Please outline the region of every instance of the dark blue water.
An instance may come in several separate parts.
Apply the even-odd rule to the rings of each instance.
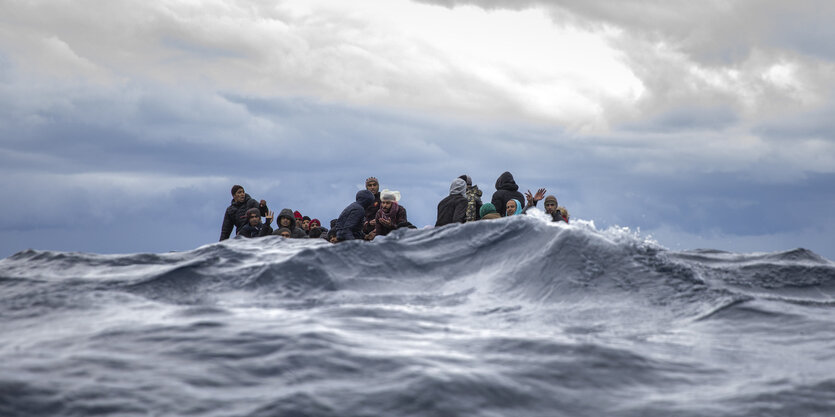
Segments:
[[[105,255],[27,250],[0,261],[0,416],[813,416],[835,416],[835,264],[801,248],[781,253],[741,254],[707,250],[674,252],[623,229],[596,230],[590,223],[554,224],[529,216],[426,230],[401,230],[372,242],[350,242],[334,245],[318,240],[284,240],[277,238],[226,241],[182,253]]]

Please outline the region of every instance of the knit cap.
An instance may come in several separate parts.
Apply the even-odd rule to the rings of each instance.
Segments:
[[[482,218],[486,215],[490,213],[497,213],[495,206],[491,203],[484,203],[481,207],[479,213]]]

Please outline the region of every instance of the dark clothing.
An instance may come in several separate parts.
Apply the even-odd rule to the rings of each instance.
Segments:
[[[259,207],[259,202],[246,194],[244,202],[238,203],[233,199],[230,205],[225,211],[220,238],[221,241],[229,238],[231,234],[233,227],[239,232],[244,225],[248,224],[248,220],[246,216],[246,211],[252,208],[257,208],[260,210],[261,216],[265,216],[268,210],[267,206]]]
[[[438,212],[435,227],[443,226],[452,223],[464,223],[466,219],[466,213],[468,201],[466,195],[466,184],[464,180],[460,178],[456,178],[452,183],[450,187],[450,194],[439,203],[437,208]]]
[[[340,241],[344,240],[363,239],[364,235],[362,228],[364,223],[366,210],[375,203],[374,194],[367,190],[359,190],[356,195],[356,201],[350,204],[342,211],[337,220],[335,228],[337,237]]]
[[[515,199],[521,202],[525,202],[525,198],[518,190],[518,186],[515,182],[511,173],[506,171],[498,178],[495,184],[496,192],[493,194],[491,202],[495,207],[497,211],[502,217],[506,217],[506,206],[508,201]]]
[[[439,202],[437,209],[438,212],[435,227],[440,227],[452,223],[464,223],[466,219],[467,199],[460,195],[450,195]]]
[[[291,231],[291,238],[306,238],[307,234],[300,228],[296,224],[296,220],[293,211],[288,208],[284,208],[279,214],[276,220],[276,224],[277,230],[272,233],[279,236],[278,229],[285,227]],[[286,218],[290,220],[290,226],[281,226],[281,218]]]
[[[368,224],[371,220],[375,220],[376,214],[379,209],[381,201],[381,194],[382,193],[378,192],[374,194],[374,203],[365,209],[365,215],[363,227],[363,233],[370,233],[375,228]]]
[[[379,209],[375,218],[375,230],[377,236],[384,236],[396,229],[399,225],[407,222],[407,216],[406,209],[395,201],[387,214],[382,207]],[[381,223],[381,219],[386,219],[390,221],[391,226],[387,226]]]
[[[238,235],[248,238],[262,237],[270,235],[273,233],[273,229],[268,225],[261,223],[259,223],[257,227],[253,227],[251,224],[247,223],[238,231]]]

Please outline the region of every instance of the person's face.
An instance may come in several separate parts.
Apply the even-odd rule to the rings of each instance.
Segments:
[[[515,214],[517,207],[515,201],[512,201],[512,200],[507,202],[506,209],[506,215],[510,216]]]
[[[239,203],[244,202],[246,194],[244,189],[242,188],[238,189],[234,195],[234,200]]]
[[[280,223],[281,227],[289,227],[291,222],[291,221],[289,218],[285,217],[281,217],[280,219]]]
[[[545,212],[549,214],[554,214],[557,210],[557,204],[550,201],[546,203],[545,204]]]
[[[302,224],[304,229],[307,230],[308,230],[310,225],[310,221],[308,220],[304,220]]]
[[[290,233],[286,231],[282,231],[280,235],[285,238],[290,238]]]
[[[386,211],[388,211],[391,209],[393,201],[382,201],[381,204],[382,209]]]
[[[255,226],[257,226],[260,222],[260,216],[254,214],[249,216],[249,224],[254,227]]]
[[[330,240],[329,238],[330,243],[336,243],[338,242],[338,238],[335,236],[331,236]]]
[[[372,193],[372,194],[376,194],[377,193],[379,189],[379,185],[378,182],[368,182],[366,185],[366,189]]]

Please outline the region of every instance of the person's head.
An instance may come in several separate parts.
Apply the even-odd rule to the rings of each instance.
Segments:
[[[366,181],[365,186],[366,184],[366,190],[370,191],[372,194],[376,194],[379,190],[379,183],[376,177],[369,177]]]
[[[355,199],[357,203],[359,203],[363,208],[367,208],[375,203],[375,197],[373,193],[368,190],[361,190],[357,192]]]
[[[387,190],[383,190],[385,191],[381,194],[381,206],[383,210],[387,212],[390,211],[393,205],[397,200],[397,194],[400,193],[392,192]]]
[[[256,226],[260,223],[261,219],[260,210],[257,208],[250,208],[252,209],[247,210],[246,214],[247,218],[248,221],[251,226]]]
[[[303,217],[301,213],[298,210],[293,213],[297,225],[298,225],[302,223]]]
[[[506,216],[510,216],[521,213],[521,206],[519,201],[515,199],[511,199],[513,200],[508,201],[506,205]]]
[[[465,180],[459,178],[455,178],[457,179],[453,180],[450,186],[450,195],[461,195],[466,197],[466,193],[467,187]]]
[[[279,221],[279,223],[280,227],[285,228],[289,228],[292,223],[292,219],[289,218],[285,216],[280,216]]]
[[[288,208],[283,208],[279,214],[276,222],[278,228],[284,227],[289,229],[295,226],[295,220],[294,215],[292,210]]]
[[[544,204],[545,213],[552,214],[556,213],[558,206],[558,202],[555,196],[551,195],[545,197]]]
[[[291,236],[291,232],[288,228],[284,227],[283,227],[278,230],[278,235],[285,238],[290,238]]]
[[[245,201],[246,193],[244,189],[241,185],[234,185],[231,190],[231,191],[234,201],[241,203]]]
[[[472,187],[472,180],[470,176],[465,174],[462,175],[458,177],[458,178],[464,179],[468,188]]]
[[[321,227],[321,223],[320,220],[316,219],[311,219],[309,225],[310,229],[316,228],[317,227]]]
[[[494,213],[498,213],[495,207],[492,203],[484,203],[481,207],[479,213],[481,218],[485,217],[487,214]]]
[[[310,228],[310,218],[306,216],[304,216],[302,222],[302,228],[306,230],[309,230]]]

